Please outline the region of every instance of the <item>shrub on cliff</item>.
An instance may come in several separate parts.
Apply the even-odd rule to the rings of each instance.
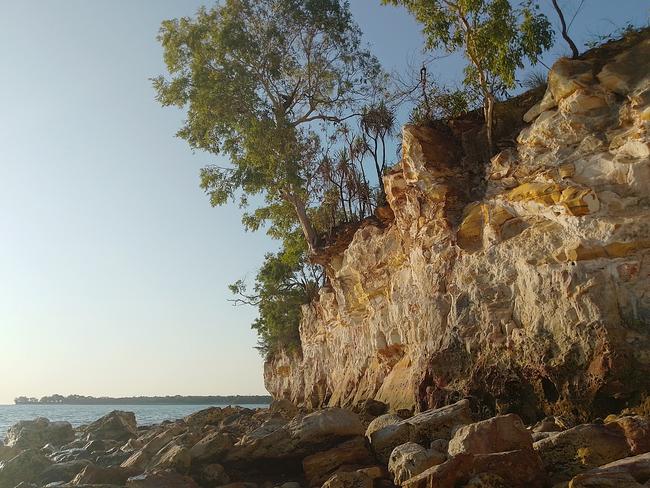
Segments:
[[[553,31],[547,18],[538,11],[539,7],[530,0],[522,2],[519,8],[514,9],[508,0],[382,0],[383,4],[404,5],[423,26],[427,49],[442,49],[450,53],[462,50],[468,60],[465,70],[465,85],[473,88],[482,94],[489,148],[495,148],[492,138],[493,126],[493,113],[496,100],[495,93],[516,86],[515,71],[523,67],[525,58],[535,64],[543,51],[551,47],[553,40]]]

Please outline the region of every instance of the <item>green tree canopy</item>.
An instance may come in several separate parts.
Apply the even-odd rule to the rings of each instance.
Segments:
[[[537,5],[531,0],[524,0],[514,9],[509,0],[382,0],[383,4],[404,5],[423,26],[427,49],[442,49],[449,53],[463,51],[469,62],[465,70],[465,84],[479,89],[484,99],[484,108],[489,146],[493,148],[492,134],[494,95],[497,90],[516,87],[516,70],[523,68],[525,59],[535,64],[543,51],[551,47],[553,39],[553,32],[549,21],[538,9]]]
[[[153,79],[158,99],[165,106],[173,105],[187,110],[187,119],[178,134],[193,147],[229,157],[231,166],[207,166],[201,173],[201,185],[210,196],[212,205],[221,205],[238,194],[242,205],[247,206],[252,195],[261,195],[265,203],[244,217],[245,227],[255,229],[263,222],[268,222],[275,237],[290,232],[298,222],[311,251],[317,245],[317,233],[309,217],[310,196],[317,182],[322,140],[318,124],[339,122],[355,115],[359,107],[373,91],[381,73],[379,63],[362,45],[360,31],[353,21],[348,3],[336,0],[226,0],[223,4],[212,9],[201,9],[194,18],[183,18],[163,22],[159,36],[169,74]]]

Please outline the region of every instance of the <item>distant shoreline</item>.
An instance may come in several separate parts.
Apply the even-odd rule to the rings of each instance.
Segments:
[[[231,405],[241,404],[256,405],[266,405],[270,404],[272,400],[272,396],[255,395],[213,396],[176,396],[154,397],[120,397],[116,398],[110,397],[90,397],[75,395],[64,397],[59,394],[39,399],[24,397],[15,398],[14,405],[117,405]]]

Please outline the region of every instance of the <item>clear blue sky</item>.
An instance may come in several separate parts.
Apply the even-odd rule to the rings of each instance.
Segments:
[[[275,247],[264,234],[245,233],[240,226],[240,211],[234,206],[212,209],[198,187],[198,168],[213,161],[207,154],[192,154],[184,142],[173,137],[183,113],[157,105],[148,78],[165,72],[155,36],[161,20],[191,14],[205,1],[193,0],[0,0],[0,283],[0,403],[10,403],[16,395],[40,396],[53,393],[98,395],[263,393],[262,362],[254,348],[256,337],[249,327],[255,310],[230,306],[227,284],[245,276],[253,276],[265,252]],[[352,9],[372,48],[389,69],[402,69],[409,57],[418,57],[421,44],[418,26],[402,10],[379,6],[379,0],[352,0]],[[648,20],[648,2],[641,0],[588,0],[572,29],[578,42],[630,20],[638,24]],[[459,79],[459,60],[451,58],[440,62],[436,69],[441,79]],[[580,1],[564,0],[569,16]],[[567,50],[558,46],[548,55],[548,61]],[[546,10],[550,0],[541,0]]]

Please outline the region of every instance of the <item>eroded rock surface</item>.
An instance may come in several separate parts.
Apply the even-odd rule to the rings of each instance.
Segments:
[[[550,72],[548,89],[541,102],[525,115],[530,124],[520,132],[515,147],[504,150],[484,166],[466,150],[464,138],[437,129],[408,126],[403,131],[403,160],[385,178],[386,197],[395,220],[386,226],[362,225],[346,249],[328,259],[330,286],[322,290],[319,301],[305,308],[300,329],[302,355],[278,355],[265,366],[266,385],[273,395],[303,406],[352,406],[368,398],[388,403],[392,409],[438,407],[468,395],[478,398],[495,413],[517,413],[528,423],[550,414],[581,422],[636,402],[650,384],[650,142],[648,131],[650,120],[650,40],[646,33],[575,60],[561,59]]]

